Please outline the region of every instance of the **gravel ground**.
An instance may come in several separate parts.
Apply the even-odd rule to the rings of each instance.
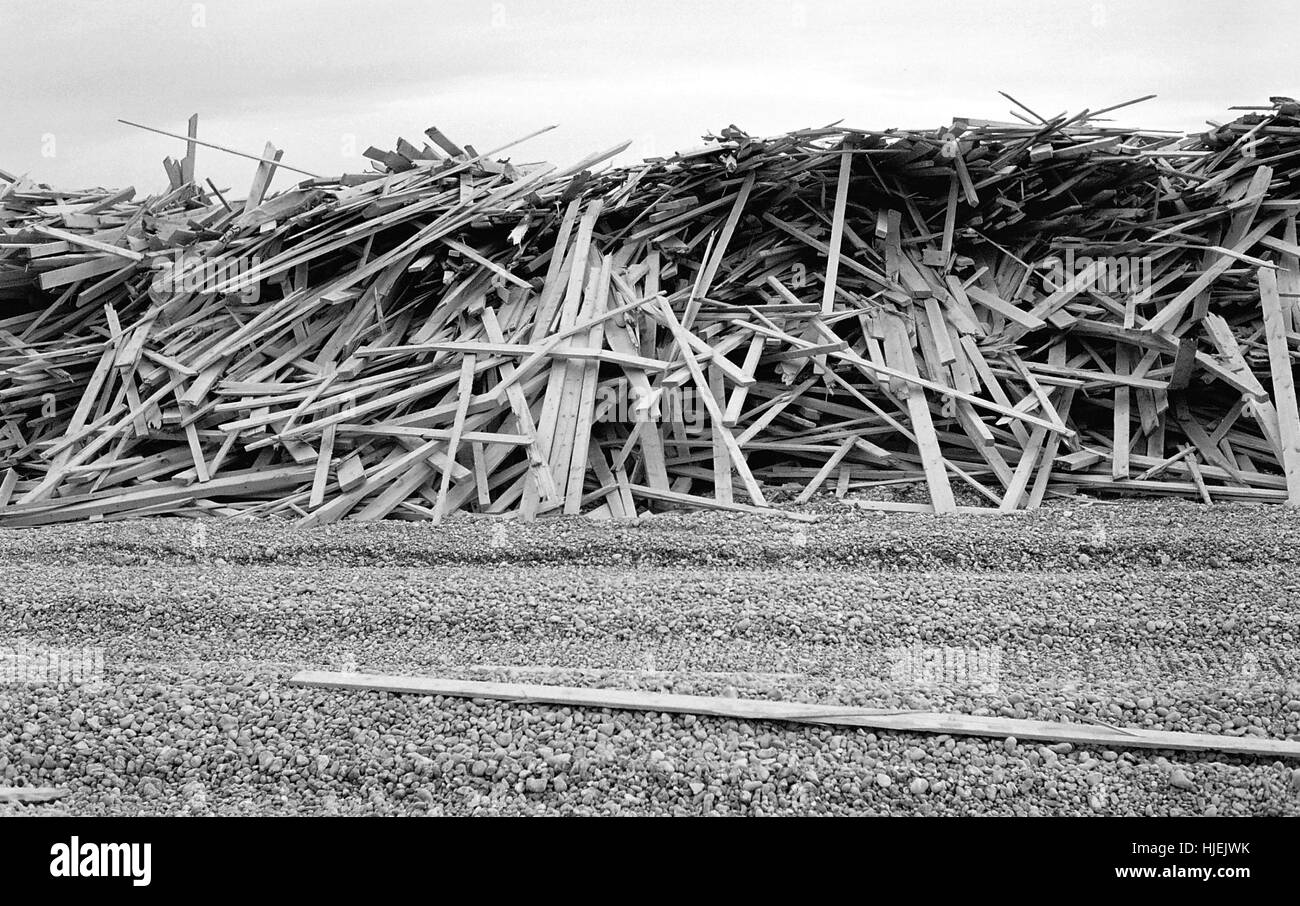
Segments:
[[[437,528],[421,523],[349,524],[300,533],[283,523],[167,519],[0,531],[0,645],[104,649],[102,684],[0,683],[0,785],[66,786],[72,794],[48,808],[76,814],[1300,814],[1300,764],[1189,753],[1069,748],[1028,742],[807,727],[788,724],[296,688],[286,682],[297,669],[353,669],[954,711],[1234,735],[1300,739],[1300,612],[1294,607],[1300,516],[1278,507],[1202,506],[1170,501],[1112,504],[1072,502],[1013,517],[882,515],[826,498],[810,508],[818,523],[718,514],[659,515],[619,524],[560,518],[528,524],[461,516]]]

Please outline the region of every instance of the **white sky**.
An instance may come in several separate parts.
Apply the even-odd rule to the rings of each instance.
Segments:
[[[0,0],[4,73],[0,167],[69,189],[98,185],[156,191],[166,184],[160,159],[184,154],[184,143],[119,125],[119,117],[182,133],[190,113],[200,113],[199,137],[258,154],[268,139],[285,151],[284,161],[325,175],[367,168],[361,154],[370,144],[391,149],[400,134],[419,145],[429,124],[483,152],[549,124],[561,127],[511,152],[515,160],[567,163],[630,138],[635,157],[698,145],[701,134],[733,123],[758,135],[840,120],[864,128],[940,126],[957,116],[1009,119],[1005,90],[1044,115],[1101,107],[1153,92],[1160,97],[1117,115],[1123,125],[1190,130],[1230,117],[1229,105],[1266,103],[1269,94],[1300,95],[1295,62],[1296,7],[1285,0],[1231,4],[1210,0],[746,0],[569,0],[314,0],[88,0]],[[242,196],[252,176],[253,162],[199,148],[197,172]],[[276,174],[280,189],[301,177]]]

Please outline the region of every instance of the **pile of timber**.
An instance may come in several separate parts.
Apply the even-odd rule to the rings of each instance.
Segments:
[[[758,139],[731,126],[695,150],[612,169],[621,145],[567,167],[517,163],[428,132],[429,142],[367,151],[375,170],[328,179],[294,169],[268,144],[243,200],[194,175],[200,141],[192,119],[183,158],[165,160],[169,190],[140,200],[134,190],[65,192],[0,172],[0,527],[163,514],[292,517],[307,527],[344,519],[441,519],[459,510],[530,518],[555,512],[617,519],[667,505],[762,511],[795,487],[795,499],[910,483],[928,490],[929,503],[891,504],[929,512],[1033,510],[1049,495],[1112,493],[1183,495],[1194,499],[1300,502],[1300,426],[1292,377],[1300,295],[1300,104],[1278,98],[1196,136],[1118,129],[1098,111],[1044,118],[1023,107],[1012,123],[965,119],[931,132],[825,127]],[[267,190],[280,170],[308,177],[276,195]]]

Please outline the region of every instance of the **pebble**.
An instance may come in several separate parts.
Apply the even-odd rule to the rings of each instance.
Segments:
[[[1196,789],[1195,785],[1192,781],[1182,769],[1176,768],[1170,773],[1169,780],[1169,784],[1177,789],[1188,791],[1192,791]]]
[[[290,687],[288,664],[387,672],[626,688],[644,672],[643,654],[658,668],[643,687],[882,708],[910,707],[1058,720],[1077,714],[1117,725],[1280,737],[1300,735],[1300,691],[1270,673],[1296,642],[1284,583],[1300,562],[1300,531],[1265,507],[1208,508],[1107,504],[1108,546],[1086,576],[1077,569],[1052,505],[1013,523],[954,519],[951,526],[903,515],[854,512],[807,527],[807,571],[779,568],[762,520],[664,513],[631,529],[558,518],[509,527],[510,544],[493,550],[488,527],[468,518],[439,529],[416,523],[348,524],[293,535],[273,523],[214,523],[209,561],[187,560],[189,520],[133,522],[0,532],[0,635],[30,637],[38,625],[53,626],[68,645],[111,643],[106,690],[4,686],[0,713],[20,716],[0,726],[0,773],[7,784],[68,784],[66,808],[77,814],[699,814],[854,814],[912,810],[938,814],[1171,814],[1175,810],[1232,814],[1297,814],[1300,777],[1290,768],[1228,755],[1185,753],[1158,784],[1160,757],[1139,749],[1075,754],[1072,746],[730,720]],[[885,651],[940,650],[955,644],[1004,649],[998,684],[985,689],[940,684],[908,689],[890,676]],[[1174,686],[1158,663],[1135,662],[1128,646],[1148,650],[1147,621],[1188,660]],[[1250,685],[1196,667],[1246,643],[1259,657]],[[489,664],[584,666],[583,674],[506,674]],[[1061,658],[1077,657],[1090,673],[1086,691],[1061,682]],[[1211,576],[1197,567],[1213,544],[1232,549],[1226,566]],[[1189,567],[1170,583],[1153,567],[1154,549]],[[971,569],[1007,572],[995,595],[969,578]],[[1136,514],[1179,512],[1177,533]],[[129,561],[102,580],[116,538]],[[891,773],[917,798],[898,797]],[[1175,771],[1200,795],[1188,800]],[[1188,581],[1205,592],[1188,598]]]

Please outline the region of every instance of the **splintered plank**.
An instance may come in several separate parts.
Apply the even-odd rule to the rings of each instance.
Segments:
[[[303,670],[289,681],[299,686],[517,702],[587,708],[683,713],[742,720],[760,720],[834,726],[855,726],[902,733],[920,732],[1002,738],[1009,737],[1112,748],[1167,749],[1181,751],[1211,751],[1274,758],[1300,758],[1300,742],[1251,736],[1230,736],[1114,727],[1093,723],[1069,723],[927,711],[875,709],[838,705],[674,694],[631,690],[457,680],[435,677],[416,677]]]

